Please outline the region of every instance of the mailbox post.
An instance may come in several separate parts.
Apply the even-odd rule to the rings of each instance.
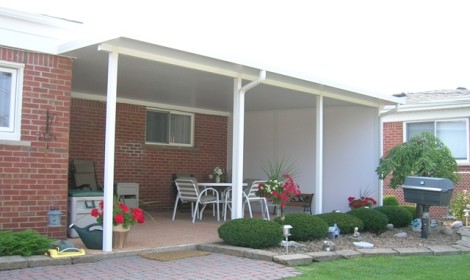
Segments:
[[[415,176],[408,176],[403,184],[404,198],[406,202],[414,203],[423,207],[423,212],[421,220],[422,227],[421,230],[421,238],[428,238],[429,232],[429,206],[448,206],[453,192],[454,187],[452,181],[446,178],[423,177]]]

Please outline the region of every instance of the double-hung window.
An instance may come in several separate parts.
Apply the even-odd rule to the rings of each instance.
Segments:
[[[164,145],[193,147],[194,123],[194,114],[188,113],[155,109],[147,109],[146,118],[146,143]]]
[[[22,97],[23,72],[24,66],[22,64],[0,61],[0,140],[20,140],[21,136],[21,119]]]
[[[423,122],[412,122],[406,123],[406,140],[407,140],[423,132],[428,132],[432,134],[442,141],[451,151],[457,162],[464,163],[469,163],[469,142],[468,119],[457,119],[455,120],[446,120]]]

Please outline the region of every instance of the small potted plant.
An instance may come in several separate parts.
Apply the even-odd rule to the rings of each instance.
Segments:
[[[131,225],[144,223],[144,211],[140,208],[130,208],[125,204],[116,198],[115,197],[113,207],[113,247],[118,248],[122,248],[126,242],[127,238]],[[96,217],[97,223],[102,224],[103,222],[103,215],[104,203],[102,200],[99,204],[99,207],[92,209],[91,216]]]
[[[370,208],[377,204],[376,200],[370,196],[369,191],[365,190],[367,191],[360,191],[360,196],[357,198],[352,196],[348,197],[348,199],[349,207],[352,209],[364,207]]]
[[[215,183],[220,183],[221,181],[221,177],[224,173],[224,171],[221,167],[218,167],[214,168],[213,173],[214,175],[214,179]]]

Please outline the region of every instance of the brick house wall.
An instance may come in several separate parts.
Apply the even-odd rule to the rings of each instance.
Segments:
[[[172,185],[172,174],[179,172],[187,172],[193,174],[199,181],[208,181],[208,176],[217,165],[226,169],[227,153],[227,140],[228,118],[223,116],[195,114],[195,123],[194,148],[182,148],[162,147],[145,144],[145,126],[146,106],[117,103],[115,155],[115,182],[134,182],[139,184],[139,194],[142,201],[151,203],[141,204],[142,208],[160,211],[166,211],[173,208],[175,196],[175,191]],[[71,105],[70,154],[70,159],[86,159],[94,161],[98,182],[103,183],[106,106],[105,102],[72,98]]]
[[[392,148],[403,143],[403,122],[389,122],[383,124],[383,135],[384,143],[383,147],[384,151],[384,156]],[[460,181],[454,187],[453,195],[465,189],[470,190],[470,166],[466,165],[459,167]],[[400,203],[406,205],[416,205],[404,202],[403,190],[401,188],[393,189],[388,186],[389,182],[389,178],[384,182],[383,195],[392,195],[396,196]],[[430,215],[431,219],[440,220],[448,216],[448,207],[440,206],[430,206]]]
[[[0,60],[25,64],[23,87],[22,115],[21,124],[21,141],[31,141],[31,146],[19,145],[13,143],[0,143],[0,230],[16,230],[33,229],[52,238],[66,238],[66,233],[68,161],[70,110],[72,68],[72,60],[62,57],[0,47]],[[47,213],[53,204],[61,211],[62,227],[48,227],[48,218]],[[46,125],[46,115],[47,109],[54,117],[51,130],[54,138],[50,141],[44,141],[43,135]]]

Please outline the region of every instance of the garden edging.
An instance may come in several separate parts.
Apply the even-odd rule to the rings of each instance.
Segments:
[[[367,249],[345,250],[329,252],[315,252],[302,254],[280,255],[269,251],[226,245],[219,243],[212,243],[171,247],[125,251],[107,253],[89,254],[84,256],[57,258],[53,258],[46,256],[31,256],[27,257],[17,256],[8,256],[0,257],[0,271],[54,265],[69,265],[94,262],[104,259],[131,256],[143,253],[198,249],[199,250],[266,261],[271,261],[288,266],[307,265],[313,262],[321,262],[330,261],[338,259],[347,259],[359,257],[378,256],[398,256],[421,255],[450,255],[470,253],[470,241],[458,240],[455,245],[447,246],[433,246],[413,248],[379,248]]]

